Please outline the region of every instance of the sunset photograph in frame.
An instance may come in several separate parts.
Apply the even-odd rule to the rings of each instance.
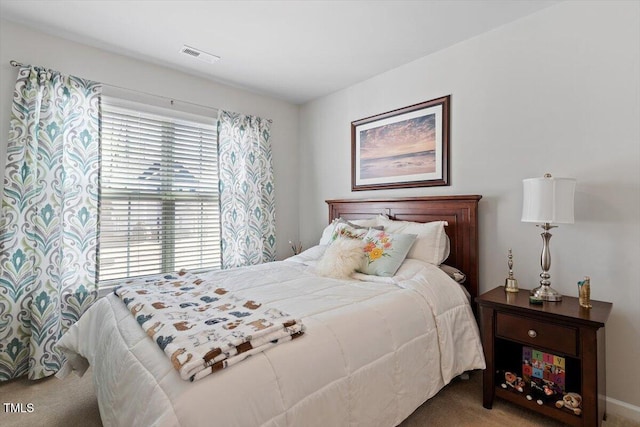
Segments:
[[[449,111],[450,95],[440,98],[352,122],[351,126],[352,140],[352,191],[449,185]]]

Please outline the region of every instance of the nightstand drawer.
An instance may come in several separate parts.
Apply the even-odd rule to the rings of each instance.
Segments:
[[[496,335],[529,344],[534,347],[540,347],[569,355],[577,355],[577,330],[574,328],[567,327],[531,318],[507,314],[498,312],[496,316]]]

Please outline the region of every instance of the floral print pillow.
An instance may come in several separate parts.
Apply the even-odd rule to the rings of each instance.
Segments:
[[[346,222],[339,222],[335,227],[331,240],[332,243],[339,238],[358,239],[362,239],[368,234],[369,228],[360,227],[356,227],[352,226]]]
[[[417,237],[415,234],[394,234],[379,230],[369,229],[363,239],[365,243],[364,249],[365,255],[365,259],[362,267],[358,271],[365,274],[387,277],[393,276],[399,268],[406,257]]]

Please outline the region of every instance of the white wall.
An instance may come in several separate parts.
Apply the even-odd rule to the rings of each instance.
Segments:
[[[632,411],[640,407],[640,288],[637,270],[640,248],[640,2],[569,1],[547,8],[533,15],[304,105],[300,114],[300,229],[305,247],[315,243],[328,218],[325,199],[387,197],[450,194],[480,194],[480,284],[482,292],[503,284],[507,273],[506,253],[513,247],[516,275],[522,288],[537,286],[542,241],[534,224],[521,223],[522,179],[542,176],[545,172],[577,179],[576,223],[554,229],[551,244],[552,259],[551,276],[553,286],[566,295],[577,295],[577,281],[586,275],[591,276],[592,298],[614,303],[607,327],[607,396],[635,406]],[[451,185],[446,187],[358,192],[350,192],[350,121],[451,94]],[[609,404],[608,411],[624,412],[623,406]]]
[[[0,141],[0,163],[4,165],[6,161],[7,136],[11,104],[17,70],[9,65],[11,58],[26,64],[39,65],[73,75],[108,84],[193,103],[272,119],[272,143],[276,189],[277,257],[282,258],[292,255],[287,242],[298,237],[298,203],[292,195],[298,193],[297,165],[298,107],[288,103],[191,76],[171,69],[132,59],[51,36],[5,20],[0,20],[0,133],[3,137]],[[5,172],[3,166],[0,176]]]

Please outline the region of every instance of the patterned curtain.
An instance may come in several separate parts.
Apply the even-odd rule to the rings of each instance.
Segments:
[[[63,333],[77,320],[97,297],[97,274],[96,267],[100,154],[100,102],[101,86],[96,83],[37,67],[20,67],[13,98],[0,222],[0,380],[6,380],[28,374],[31,380],[53,375],[63,365],[63,357],[54,346]]]
[[[270,140],[270,129],[271,121],[252,116],[246,116],[235,113],[220,111],[218,118],[219,162],[219,174],[222,268],[227,268],[258,264],[275,260],[275,200],[272,158]]]

